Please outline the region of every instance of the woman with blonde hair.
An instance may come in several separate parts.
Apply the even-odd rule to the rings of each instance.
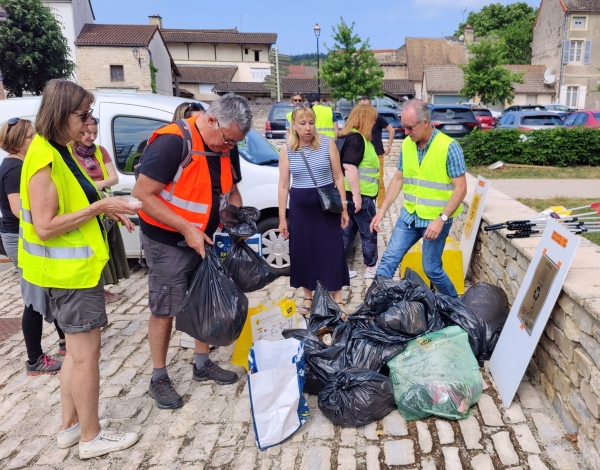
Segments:
[[[356,235],[360,231],[364,265],[365,265],[364,278],[370,279],[375,277],[378,257],[377,240],[377,232],[370,232],[370,223],[377,213],[376,200],[379,189],[379,160],[375,149],[371,141],[371,132],[377,118],[377,111],[373,106],[366,104],[359,104],[351,112],[340,134],[344,141],[340,151],[341,159],[345,172],[345,187],[349,201],[348,210],[350,221],[343,231],[344,248],[351,245]]]
[[[174,113],[172,121],[180,120],[185,119],[202,114],[204,114],[205,110],[204,106],[198,102],[184,102],[179,105],[176,109]]]
[[[281,147],[279,162],[280,173],[278,194],[280,223],[279,229],[285,239],[289,239],[290,262],[291,266],[290,285],[295,288],[303,287],[304,300],[298,311],[305,316],[309,314],[312,301],[312,293],[315,289],[317,281],[321,282],[325,288],[333,293],[336,302],[342,306],[341,288],[349,284],[349,275],[342,238],[342,230],[348,223],[346,193],[343,187],[343,176],[338,152],[333,140],[326,136],[318,134],[315,127],[315,112],[308,106],[300,105],[295,107],[291,117],[291,132],[289,142]],[[344,205],[343,214],[327,213],[322,210],[314,178],[318,187],[329,188],[337,187]],[[286,218],[286,206],[289,197],[289,227]]]
[[[43,352],[42,346],[43,320],[55,323],[59,338],[59,351],[61,355],[66,354],[65,335],[52,315],[44,289],[30,283],[23,279],[22,272],[18,267],[18,249],[20,206],[20,188],[21,172],[28,149],[35,135],[31,121],[18,118],[12,118],[0,128],[0,148],[8,153],[0,166],[0,208],[2,216],[2,223],[0,229],[2,241],[6,253],[18,270],[21,292],[25,306],[22,319],[22,328],[28,359],[25,363],[27,376],[46,374],[54,375],[60,370],[62,363]]]

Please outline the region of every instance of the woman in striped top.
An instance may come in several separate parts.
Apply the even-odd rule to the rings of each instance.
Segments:
[[[296,288],[302,287],[304,291],[304,301],[299,310],[301,314],[308,315],[317,281],[321,282],[325,288],[332,292],[337,303],[342,305],[341,287],[349,284],[349,275],[342,238],[342,229],[346,227],[349,221],[344,183],[339,154],[333,140],[326,136],[317,134],[315,126],[315,115],[312,109],[306,106],[297,106],[291,117],[291,132],[289,142],[281,148],[279,162],[280,176],[278,194],[279,204],[280,232],[289,242],[291,268],[290,285]],[[344,206],[343,214],[326,213],[322,210],[317,190],[302,156],[304,155],[319,187],[338,187]],[[286,218],[286,205],[289,195],[289,228]]]

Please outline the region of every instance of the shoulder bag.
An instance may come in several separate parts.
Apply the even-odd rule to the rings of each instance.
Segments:
[[[299,149],[308,171],[314,183],[318,193],[322,209],[325,212],[341,214],[344,209],[338,188],[323,188],[319,187],[313,174],[309,166],[306,158],[302,149]]]

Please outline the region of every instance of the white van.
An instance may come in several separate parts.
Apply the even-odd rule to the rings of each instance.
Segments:
[[[152,94],[102,94],[98,93],[93,108],[95,117],[99,119],[99,133],[96,142],[106,148],[112,159],[119,176],[119,183],[112,187],[116,195],[129,195],[135,183],[132,167],[133,160],[139,153],[154,130],[170,122],[177,106],[181,103],[189,100]],[[288,275],[290,262],[288,242],[279,234],[278,201],[278,149],[252,129],[243,141],[238,144],[242,179],[238,186],[243,199],[244,205],[256,207],[262,212],[258,227],[263,236],[263,255],[270,265],[282,275]],[[41,102],[41,97],[29,97],[4,100],[0,101],[0,125],[13,117],[25,118],[34,121]],[[139,233],[137,228],[131,235],[123,230],[126,252],[129,257],[138,257],[140,252]],[[0,150],[0,161],[7,154]],[[139,226],[138,218],[133,218],[134,222]]]

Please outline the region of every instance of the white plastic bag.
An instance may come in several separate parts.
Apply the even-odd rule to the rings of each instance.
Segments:
[[[305,377],[305,368],[303,342],[291,338],[284,340],[274,341],[260,340],[255,342],[249,353],[249,374],[248,379],[251,409],[257,446],[262,450],[280,443],[297,431],[306,421],[309,415],[308,406],[302,394]]]

